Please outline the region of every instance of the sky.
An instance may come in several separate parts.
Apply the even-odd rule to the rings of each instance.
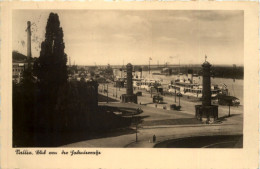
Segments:
[[[44,39],[46,25],[50,12],[58,13],[61,26],[64,32],[65,52],[71,60],[71,64],[84,65],[120,65],[130,63],[134,65],[148,64],[151,56],[151,64],[180,64],[200,64],[204,62],[206,54],[208,61],[212,64],[232,64],[243,65],[244,55],[244,15],[243,11],[225,10],[202,11],[188,10],[55,10],[15,10],[13,13],[12,29],[13,35],[13,49],[26,55],[27,53],[27,36],[26,29],[27,21],[31,21],[32,25],[32,57],[39,57],[41,43]]]

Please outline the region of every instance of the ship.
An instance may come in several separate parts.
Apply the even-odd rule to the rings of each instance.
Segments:
[[[168,85],[168,92],[173,93],[180,93],[182,95],[196,98],[201,99],[202,97],[202,85],[197,83],[182,82],[177,80]],[[222,90],[217,86],[219,85],[213,85],[211,86],[212,98],[215,99],[220,92]]]
[[[168,85],[168,92],[170,93],[174,93],[185,96],[198,99],[199,100],[203,99],[202,98],[202,85],[193,81],[192,75],[189,75],[188,73],[188,79],[181,78],[183,77],[182,74],[179,74],[177,79],[175,81],[171,81],[171,84]],[[211,87],[211,94],[212,100],[214,104],[224,105],[237,106],[240,104],[240,100],[236,97],[234,96],[230,96],[228,90],[227,85],[223,84],[218,85],[216,84],[212,84]]]

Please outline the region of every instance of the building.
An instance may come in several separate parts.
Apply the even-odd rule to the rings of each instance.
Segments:
[[[22,75],[22,72],[28,67],[28,63],[22,62],[13,62],[12,67],[12,71],[13,75],[12,78],[15,83],[20,83]]]
[[[12,76],[13,74],[12,78],[15,83],[20,83],[22,75],[22,72],[28,67],[27,58],[26,56],[18,52],[14,51],[12,53]]]

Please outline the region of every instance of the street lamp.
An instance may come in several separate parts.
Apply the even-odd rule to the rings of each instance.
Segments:
[[[175,89],[175,104],[176,102],[176,86],[174,87]]]
[[[138,140],[138,136],[137,135],[138,131],[137,127],[138,129],[138,125],[136,117],[134,118],[132,113],[132,119],[133,123],[135,126],[136,139],[136,143]]]
[[[136,124],[136,143],[138,140],[138,135],[137,137],[138,129],[137,131],[138,125],[137,121]]]
[[[107,104],[108,102],[108,83],[107,85]]]
[[[230,117],[230,105],[231,107],[232,100],[230,100],[229,103],[229,113],[228,117]]]
[[[116,99],[117,97],[117,84],[116,86]]]
[[[181,96],[179,94],[178,98],[179,96],[179,107],[180,105],[180,98]]]

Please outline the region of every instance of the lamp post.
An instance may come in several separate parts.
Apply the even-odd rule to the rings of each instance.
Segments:
[[[179,107],[180,105],[180,96],[178,96],[179,98]]]
[[[230,110],[231,102],[233,101],[229,101],[229,113],[228,117],[230,117]]]
[[[108,102],[108,83],[107,85],[107,104]]]
[[[176,86],[175,88],[175,104],[176,102]]]
[[[117,97],[117,84],[116,86],[116,99]]]
[[[137,130],[138,126],[138,123],[136,121],[136,143],[138,140],[138,135],[137,137],[138,128]]]
[[[137,130],[138,126],[138,125],[136,117],[134,118],[132,113],[132,121],[135,127],[136,139],[136,143],[138,140],[138,135],[137,137],[138,128]]]

